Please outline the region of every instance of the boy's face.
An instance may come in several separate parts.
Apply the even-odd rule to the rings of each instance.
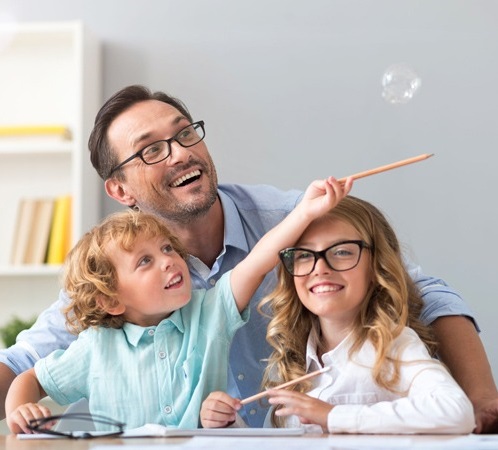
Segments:
[[[118,279],[117,286],[117,298],[120,304],[109,313],[116,315],[122,314],[126,321],[142,326],[149,326],[156,325],[174,311],[182,307],[188,303],[191,297],[191,281],[186,262],[173,248],[166,237],[157,238],[138,238],[130,252],[126,251],[114,242],[108,244],[108,249],[111,261],[116,269]]]

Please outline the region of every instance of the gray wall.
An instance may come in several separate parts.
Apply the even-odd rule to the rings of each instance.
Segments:
[[[329,175],[341,176],[422,153],[436,153],[435,157],[425,162],[356,182],[354,193],[376,203],[388,215],[407,248],[427,273],[442,277],[461,293],[476,312],[494,372],[498,376],[498,357],[495,294],[498,219],[494,199],[497,162],[498,126],[498,1],[492,0],[250,0],[244,2],[232,0],[42,0],[1,0],[0,12],[11,12],[21,21],[82,19],[104,44],[104,94],[106,98],[126,84],[140,83],[169,92],[184,100],[195,118],[207,121],[207,142],[217,165],[222,182],[271,183],[282,188],[303,187],[312,179]],[[404,61],[420,73],[422,88],[406,105],[391,105],[382,100],[380,79],[386,67]],[[106,199],[103,215],[117,207]]]

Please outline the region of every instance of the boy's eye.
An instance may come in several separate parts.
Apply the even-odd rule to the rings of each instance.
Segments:
[[[144,257],[140,260],[138,265],[141,266],[148,264],[151,260],[151,258],[147,256]]]
[[[170,244],[168,244],[164,246],[163,247],[162,249],[163,253],[170,253],[174,252],[174,249],[172,245]]]

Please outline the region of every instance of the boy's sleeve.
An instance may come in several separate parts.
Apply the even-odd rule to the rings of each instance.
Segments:
[[[76,341],[75,341],[65,350],[56,350],[46,357],[41,359],[35,363],[34,367],[36,375],[41,385],[47,394],[55,401],[59,404],[63,405],[76,402],[82,398],[88,398],[88,385],[90,379],[91,361],[92,352],[97,346],[92,340],[91,330],[86,330],[81,333]]]

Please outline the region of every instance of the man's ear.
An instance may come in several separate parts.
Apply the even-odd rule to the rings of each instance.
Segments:
[[[101,308],[106,312],[111,315],[117,316],[123,314],[126,309],[125,305],[107,297],[100,293],[97,297],[97,305]]]
[[[126,189],[124,188],[122,183],[118,180],[114,178],[110,178],[105,181],[105,188],[107,195],[122,204],[126,206],[133,206],[136,204],[136,200],[133,196],[129,195]]]

